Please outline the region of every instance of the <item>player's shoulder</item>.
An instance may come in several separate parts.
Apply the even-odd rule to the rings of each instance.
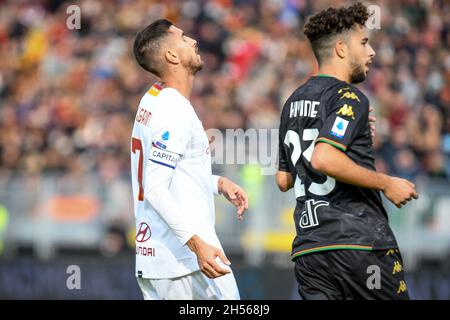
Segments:
[[[165,102],[163,103],[169,102],[175,106],[176,107],[182,107],[189,106],[190,104],[189,100],[185,97],[177,90],[173,88],[163,88],[160,92],[157,98],[160,102]]]
[[[312,76],[294,90],[287,100],[286,103],[293,101],[298,100],[299,97],[308,96],[317,96],[326,97],[331,96],[336,93],[340,89],[349,84],[336,78],[330,76],[320,75],[315,75],[317,76]]]
[[[341,81],[331,88],[330,93],[330,98],[337,100],[346,101],[350,101],[356,104],[368,105],[369,101],[367,97],[359,88],[352,84],[345,82]]]
[[[192,115],[192,107],[188,99],[186,98],[174,88],[170,88],[164,87],[158,84],[153,84],[151,88],[147,91],[142,100],[152,106],[152,110],[154,115],[158,115],[162,117],[168,117],[176,120],[177,119],[183,120],[189,119]]]
[[[305,99],[305,97],[309,97],[315,100],[320,96],[320,100],[325,101],[329,100],[337,90],[344,82],[341,81],[333,77],[318,75],[320,76],[312,76],[303,83],[296,88],[288,98],[285,103],[283,108],[287,114],[292,102],[300,100]]]

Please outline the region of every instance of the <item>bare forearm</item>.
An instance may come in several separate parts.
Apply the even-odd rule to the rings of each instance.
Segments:
[[[371,170],[365,168],[357,164],[341,151],[332,146],[325,143],[318,143],[315,148],[311,161],[313,168],[339,181],[360,187],[381,190],[385,190],[389,177],[384,174]]]
[[[279,188],[282,192],[285,192],[292,188],[294,185],[294,180],[290,172],[280,171],[279,170],[276,174],[276,182]]]

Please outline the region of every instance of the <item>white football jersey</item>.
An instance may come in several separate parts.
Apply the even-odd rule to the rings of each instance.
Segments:
[[[214,229],[215,221],[214,195],[217,191],[217,177],[211,174],[211,159],[207,135],[190,102],[174,88],[163,88],[155,83],[141,100],[136,116],[132,133],[131,150],[131,168],[136,226],[136,276],[141,278],[160,279],[179,277],[199,270],[196,255],[176,237],[174,232],[153,207],[145,196],[145,187],[159,178],[151,170],[157,166],[162,166],[173,170],[169,191],[182,214],[186,216],[196,234],[206,242],[223,250]]]

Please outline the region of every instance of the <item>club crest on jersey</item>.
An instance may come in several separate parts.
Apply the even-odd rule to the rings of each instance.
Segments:
[[[346,120],[338,116],[335,121],[331,130],[331,134],[339,138],[343,138],[345,134],[349,121]]]
[[[344,104],[339,110],[336,114],[338,115],[350,117],[354,120],[355,120],[355,115],[352,109],[352,106],[348,105],[349,104]]]

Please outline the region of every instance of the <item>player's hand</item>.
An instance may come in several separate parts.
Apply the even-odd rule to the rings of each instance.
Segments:
[[[374,123],[375,123],[377,119],[376,118],[375,116],[370,115],[370,113],[374,111],[374,108],[369,106],[369,116],[368,118],[371,134],[372,137],[374,137],[376,133],[376,128]]]
[[[188,247],[196,254],[198,262],[200,269],[208,278],[213,279],[222,276],[231,272],[225,265],[230,265],[230,262],[221,250],[204,242],[201,238],[195,235],[187,242]]]
[[[225,196],[237,209],[238,219],[242,221],[244,212],[248,209],[248,198],[242,188],[237,185],[230,180],[224,177],[220,177],[218,183],[218,188],[219,192]]]
[[[409,201],[413,199],[417,199],[418,195],[415,188],[415,185],[411,182],[405,179],[394,177],[388,177],[387,182],[385,187],[382,191],[389,200],[399,208],[400,208],[404,205]]]

